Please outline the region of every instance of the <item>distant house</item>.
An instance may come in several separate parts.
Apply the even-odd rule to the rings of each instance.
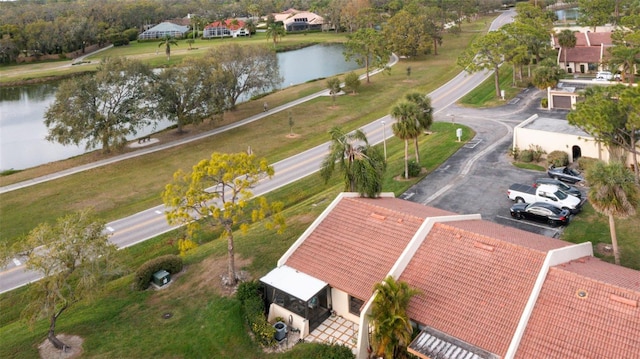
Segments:
[[[245,28],[245,22],[241,20],[233,19],[227,19],[223,21],[217,21],[210,24],[205,27],[203,34],[203,38],[230,37],[249,36],[249,30]]]
[[[160,39],[169,36],[175,38],[182,38],[189,30],[189,26],[183,25],[178,25],[168,21],[159,24],[150,28],[139,35],[138,37],[140,40],[153,39]]]
[[[592,243],[574,244],[482,220],[480,215],[461,215],[395,198],[392,193],[382,194],[381,198],[362,198],[354,193],[341,193],[277,262],[277,267],[262,278],[269,306],[269,318],[282,317],[302,338],[351,344],[358,359],[368,358],[370,324],[369,320],[373,299],[372,287],[390,275],[421,291],[409,302],[408,314],[418,334],[409,346],[409,352],[422,359],[441,358],[455,359],[542,358],[638,358],[640,345],[640,272],[603,262],[594,257]]]
[[[575,31],[576,41],[576,47],[565,49],[561,47],[556,36],[553,37],[553,45],[558,51],[558,56],[557,61],[559,66],[564,69],[568,73],[589,73],[604,70],[602,64],[609,56],[607,49],[613,46],[611,32],[583,32]],[[566,63],[564,63],[564,51],[566,51]]]
[[[273,13],[276,22],[282,22],[287,32],[303,31],[308,30],[322,30],[324,23],[324,19],[320,16],[312,12],[304,11],[300,11],[292,8],[280,13]]]

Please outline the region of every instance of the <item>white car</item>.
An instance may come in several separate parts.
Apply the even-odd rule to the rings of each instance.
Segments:
[[[607,71],[601,71],[596,73],[596,80],[601,79],[608,81],[612,80],[613,79],[613,75],[611,72]]]

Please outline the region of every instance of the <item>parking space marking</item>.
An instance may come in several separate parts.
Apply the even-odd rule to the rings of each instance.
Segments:
[[[405,196],[404,193],[401,197],[402,199],[407,200],[414,196],[415,193],[414,192],[408,193],[404,192],[407,194]]]
[[[435,171],[438,172],[443,172],[449,169],[450,167],[450,165],[447,165],[442,168],[439,168]]]
[[[462,147],[472,149],[476,147],[476,146],[482,142],[482,139],[474,139],[469,141]]]
[[[165,214],[161,211],[159,210],[156,210],[155,213],[158,214]]]
[[[11,259],[13,260],[13,262],[16,266],[20,266],[22,263],[16,258]]]
[[[115,231],[112,227],[108,226],[107,225],[106,229],[111,232],[114,232]]]
[[[559,228],[557,227],[551,227],[527,221],[518,220],[511,217],[501,216],[502,215],[498,215],[495,217],[507,220],[532,226],[537,227],[542,229],[551,230],[557,233],[561,232],[555,228]],[[558,226],[561,227],[565,227],[563,226]]]

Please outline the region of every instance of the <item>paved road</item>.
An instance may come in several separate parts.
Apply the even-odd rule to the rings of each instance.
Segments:
[[[107,230],[112,233],[110,240],[121,248],[127,247],[154,237],[176,228],[167,224],[164,214],[164,206],[160,205],[125,218],[108,223]],[[328,152],[329,143],[325,143],[302,153],[274,164],[275,175],[272,179],[263,181],[254,189],[254,194],[258,196],[285,185],[319,170],[322,160]],[[446,116],[449,107],[456,101],[485,80],[492,72],[484,72],[470,74],[463,72],[446,84],[429,94],[436,116],[445,116],[444,120],[451,118]],[[24,270],[24,266],[19,259],[14,259],[0,273],[0,293],[17,288],[40,278],[39,274]],[[390,116],[386,116],[360,128],[366,133],[370,143],[375,144],[383,141],[383,133],[388,137],[393,136],[389,126],[394,121]],[[70,170],[66,173],[59,174],[59,176],[67,175],[128,158],[145,154],[164,147],[160,146],[146,151],[144,150]],[[185,139],[183,143],[196,140],[206,136],[240,126],[249,122],[258,120],[265,115],[261,113],[245,120],[190,139]],[[270,110],[270,112],[281,111],[300,103],[319,96],[327,95],[328,91],[323,91],[316,94]],[[508,11],[499,16],[492,24],[492,29],[513,19],[514,11]],[[26,183],[16,184],[16,188],[10,189],[3,187],[0,193],[52,179],[53,175]],[[167,148],[178,144],[166,144]],[[384,120],[386,125],[381,125]],[[473,161],[473,157],[467,160]]]

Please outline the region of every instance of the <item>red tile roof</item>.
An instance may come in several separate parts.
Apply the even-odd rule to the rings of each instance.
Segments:
[[[587,35],[589,39],[589,42],[591,46],[599,46],[602,44],[607,45],[611,45],[613,44],[612,39],[612,33],[610,32],[588,32]]]
[[[498,355],[504,356],[546,256],[546,250],[531,247],[559,248],[567,245],[564,242],[486,222],[473,220],[465,222],[436,223],[400,277],[411,286],[421,290],[422,294],[413,298],[408,311],[410,317],[423,324],[444,332],[463,341]],[[500,227],[505,233],[500,233]]]
[[[570,48],[566,49],[567,53],[567,62],[575,62],[598,63],[601,61],[601,48],[598,46],[584,47],[580,47]],[[564,61],[564,56],[561,52],[560,57],[561,61]]]
[[[551,268],[539,296],[516,354],[516,358],[640,358],[640,272],[606,263],[592,257],[582,259]]]
[[[313,232],[286,261],[287,265],[326,282],[332,286],[363,300],[367,300],[372,294],[373,285],[383,280],[408,243],[417,231],[426,217],[454,215],[450,212],[395,198],[343,198],[336,206],[321,222]]]
[[[242,28],[245,26],[245,22],[240,20],[238,20],[234,25],[234,19],[227,19],[223,21],[216,21],[206,26],[205,29],[208,28],[225,27],[230,30],[237,30]]]

